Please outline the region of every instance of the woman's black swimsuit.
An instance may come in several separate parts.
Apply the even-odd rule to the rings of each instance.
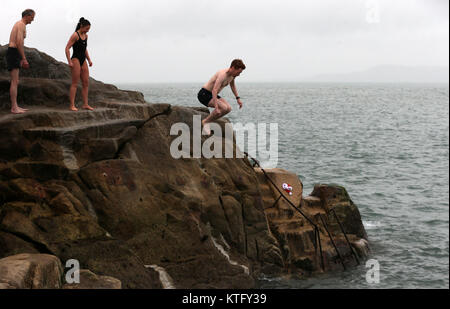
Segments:
[[[78,32],[76,32],[79,38],[73,45],[73,54],[71,58],[72,59],[77,58],[79,61],[81,66],[83,65],[86,59],[87,40],[87,36],[85,40],[82,40]]]

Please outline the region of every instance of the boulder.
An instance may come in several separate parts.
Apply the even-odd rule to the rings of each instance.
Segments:
[[[62,281],[63,269],[60,260],[55,256],[44,254],[20,254],[18,255],[10,256],[6,258],[0,259],[0,288],[34,289],[57,289],[62,287]]]
[[[314,186],[314,191],[309,195],[319,198],[321,201],[323,209],[329,212],[334,209],[346,233],[353,234],[360,238],[363,238],[367,240],[367,234],[363,225],[360,213],[357,207],[351,199],[347,191],[344,187],[337,185],[332,185],[318,184]],[[332,228],[337,231],[339,230],[338,223],[334,220],[334,216],[332,216],[333,220],[333,224]]]

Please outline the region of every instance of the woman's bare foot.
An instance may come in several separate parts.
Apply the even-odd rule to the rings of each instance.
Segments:
[[[27,111],[29,110],[27,109],[22,109],[24,108],[16,107],[18,108],[13,108],[11,109],[11,113],[16,114],[21,114],[26,112]]]
[[[75,106],[71,106],[70,109],[72,111],[78,111],[78,110]]]
[[[84,109],[93,111],[95,109],[91,107],[92,106],[87,105],[83,105],[82,108]]]

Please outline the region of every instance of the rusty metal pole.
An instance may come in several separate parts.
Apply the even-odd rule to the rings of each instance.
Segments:
[[[344,235],[344,236],[351,251],[358,265],[360,265],[359,259],[358,258],[347,236],[339,219],[334,209],[332,209],[332,211],[341,230]]]
[[[324,261],[322,249],[320,237],[320,230],[319,232],[318,227],[315,228],[315,233],[317,236],[318,246],[319,244],[320,255],[322,271],[325,271]]]
[[[346,269],[346,268],[342,257],[339,252],[335,243],[321,215],[320,213],[319,216],[322,222],[324,227],[327,232],[331,242],[334,247],[339,258],[344,269],[345,271]]]
[[[286,197],[267,174],[265,170],[261,167],[259,163],[256,159],[251,157],[247,152],[244,152],[245,155],[250,158],[255,162],[254,166],[256,166],[260,167],[264,175],[278,192],[279,192],[281,199],[281,196],[285,200],[298,212],[310,223],[317,232],[319,248],[320,248],[321,260],[322,268],[324,271],[324,265],[322,249],[320,237],[320,231],[317,225],[308,217],[297,207]],[[329,235],[331,239],[331,235],[329,234]],[[344,266],[343,264],[344,268],[345,270],[345,264]],[[338,254],[340,253],[337,250]]]

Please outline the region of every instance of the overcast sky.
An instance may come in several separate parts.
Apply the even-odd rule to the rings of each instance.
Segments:
[[[92,26],[89,34],[88,49],[94,64],[90,75],[105,82],[205,82],[217,70],[228,66],[233,58],[242,58],[248,67],[239,79],[246,82],[269,81],[298,81],[306,77],[320,74],[343,73],[362,70],[375,66],[388,64],[416,66],[449,66],[449,0],[230,0],[116,0],[102,1],[80,0],[0,0],[0,45],[8,44],[10,30],[14,22],[20,19],[22,11],[27,8],[33,8],[37,14],[33,23],[27,27],[28,36],[24,45],[36,48],[61,61],[65,61],[64,48],[80,16],[90,20]]]

